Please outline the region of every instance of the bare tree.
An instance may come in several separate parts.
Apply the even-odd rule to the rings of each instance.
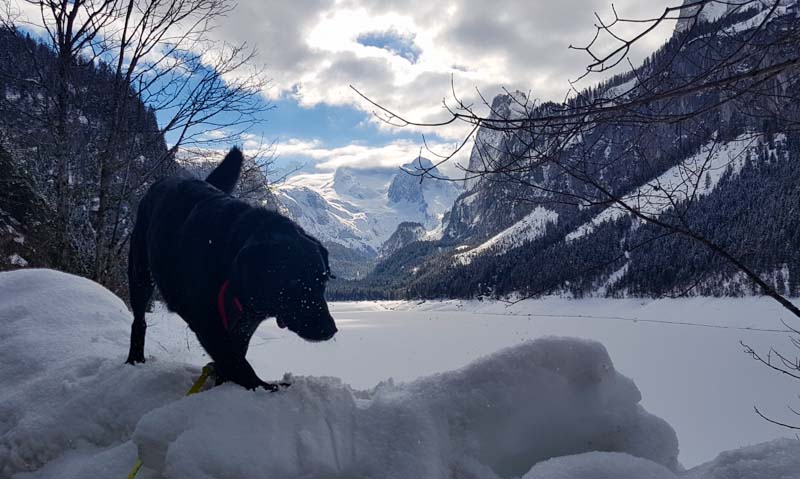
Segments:
[[[610,21],[597,15],[596,32],[586,47],[572,47],[587,53],[591,59],[580,79],[625,66],[629,69],[599,87],[579,90],[573,84],[564,103],[537,103],[529,95],[508,93],[510,105],[502,111],[483,99],[490,114],[479,114],[473,105],[461,100],[454,89],[451,100],[444,104],[450,116],[439,123],[416,122],[356,91],[375,108],[376,116],[394,126],[436,127],[461,122],[469,126],[469,133],[455,151],[437,155],[439,164],[449,161],[472,139],[476,140],[469,166],[461,165],[467,181],[501,183],[515,186],[520,193],[516,200],[535,204],[556,203],[626,215],[659,229],[663,235],[678,235],[693,241],[728,263],[799,319],[800,310],[737,252],[706,233],[689,219],[707,183],[721,147],[734,139],[747,145],[769,142],[773,133],[795,131],[800,125],[800,26],[797,15],[797,3],[783,0],[697,0],[666,8],[660,16],[642,19],[627,19],[614,12]],[[668,20],[677,20],[679,27],[663,53],[635,69],[627,57],[634,45]],[[763,357],[745,344],[746,352],[776,370],[800,379],[800,361],[773,351]],[[676,166],[657,145],[675,144],[691,158]],[[745,123],[766,125],[758,130],[740,131],[732,138],[733,127],[724,132],[721,124],[736,124],[738,119]],[[660,168],[678,172],[668,180],[658,177],[642,182],[644,172]],[[726,11],[719,21],[702,21],[714,2]],[[640,25],[640,30],[628,38],[617,33],[620,26]],[[503,136],[500,142],[486,142],[480,133],[490,131]],[[420,170],[420,179],[433,176],[430,170]],[[548,181],[541,181],[541,172],[546,170]]]
[[[249,148],[244,150],[244,161],[239,180],[233,193],[236,197],[253,205],[273,210],[280,210],[281,206],[274,194],[273,187],[285,180],[286,175],[276,176],[273,170],[277,156],[274,142],[257,141],[252,139],[248,143]],[[197,147],[193,148],[185,148],[182,155],[177,158],[178,163],[190,174],[198,178],[204,178],[218,165],[220,158],[219,150]]]
[[[87,144],[91,143],[94,173],[90,179],[92,195],[83,201],[92,201],[90,266],[87,271],[97,281],[108,285],[113,261],[126,246],[136,199],[153,180],[163,173],[180,148],[207,148],[236,141],[259,121],[259,114],[270,108],[260,95],[268,82],[262,71],[251,67],[255,51],[245,44],[232,45],[212,39],[215,25],[234,6],[227,0],[79,0],[74,2],[25,0],[39,9],[40,17],[32,26],[44,28],[50,49],[58,53],[59,69],[55,81],[44,73],[37,80],[53,100],[52,115],[47,115],[46,122],[54,134],[51,150],[59,153],[54,159],[58,187],[54,195],[59,203],[59,218],[69,218],[70,204],[69,170]],[[71,110],[75,111],[75,84],[72,76],[76,69],[100,64],[110,78],[104,97],[92,100],[104,102],[107,115],[91,142],[77,139],[69,127]],[[151,136],[135,135],[142,115],[155,116],[159,121]],[[157,151],[159,157],[142,166],[142,153]],[[137,112],[143,103],[148,111]]]

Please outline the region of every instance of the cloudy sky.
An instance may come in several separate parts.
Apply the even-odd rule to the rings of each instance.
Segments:
[[[238,0],[237,6],[223,19],[214,34],[218,39],[233,43],[245,42],[258,48],[258,66],[263,66],[272,81],[264,93],[276,108],[264,115],[265,124],[242,142],[249,147],[257,139],[275,141],[282,163],[305,163],[308,170],[329,171],[343,164],[360,167],[395,166],[411,161],[421,150],[423,133],[434,151],[449,152],[468,130],[463,124],[440,128],[392,128],[371,115],[374,108],[354,93],[351,84],[377,102],[414,120],[431,121],[447,117],[441,101],[452,100],[451,78],[458,96],[467,103],[480,104],[479,92],[489,100],[504,89],[528,92],[538,100],[562,100],[569,88],[568,80],[579,77],[589,60],[586,53],[568,49],[569,44],[584,45],[594,36],[595,11],[605,20],[612,20],[611,0]],[[621,17],[648,18],[659,15],[666,6],[679,4],[682,0],[617,0],[613,3]],[[673,27],[668,23],[641,41],[632,56],[636,62],[664,42]],[[625,25],[615,32],[626,37],[641,29],[642,25]],[[602,78],[595,76],[578,84],[582,88]]]

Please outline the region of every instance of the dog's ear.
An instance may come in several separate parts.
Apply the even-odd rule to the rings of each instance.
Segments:
[[[206,179],[207,182],[228,194],[232,193],[239,178],[241,171],[244,158],[242,153],[237,147],[233,147],[220,164],[210,173]]]
[[[232,287],[241,300],[257,308],[264,308],[268,302],[267,293],[273,290],[278,286],[272,284],[276,279],[275,270],[280,261],[281,256],[286,254],[285,248],[295,242],[297,238],[283,233],[272,233],[268,237],[259,239],[249,238],[233,258],[229,275]]]
[[[241,301],[247,305],[259,309],[265,307],[266,299],[263,293],[271,276],[268,270],[268,250],[265,243],[258,243],[249,241],[237,253],[231,265],[230,280],[234,291]]]
[[[328,278],[333,279],[337,278],[331,272],[329,261],[329,255],[328,251],[321,242],[312,236],[308,234],[304,231],[300,231],[302,235],[313,243],[314,243],[323,259],[325,268],[325,273]]]

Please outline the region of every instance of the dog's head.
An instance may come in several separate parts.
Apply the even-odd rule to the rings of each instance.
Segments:
[[[334,320],[330,314],[324,297],[325,285],[331,277],[327,251],[321,243],[298,228],[292,228],[287,230],[252,236],[238,252],[232,266],[231,283],[245,309],[262,316],[266,314],[275,317],[279,326],[287,328],[307,341],[323,341],[332,338],[337,331]]]

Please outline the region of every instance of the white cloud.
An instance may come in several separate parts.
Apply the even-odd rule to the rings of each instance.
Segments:
[[[452,100],[451,82],[463,102],[481,104],[477,89],[489,100],[504,89],[531,91],[536,99],[561,100],[569,88],[568,80],[579,76],[590,58],[584,53],[568,49],[569,44],[582,45],[594,35],[595,10],[609,19],[612,13],[609,0],[562,0],[558,2],[503,0],[489,3],[482,0],[452,0],[444,3],[427,0],[299,0],[291,3],[242,0],[217,33],[227,40],[244,40],[258,46],[262,61],[274,82],[268,96],[289,97],[306,107],[321,104],[354,106],[368,113],[375,109],[350,90],[351,84],[379,103],[411,119],[427,122],[448,118],[442,99]],[[328,171],[343,165],[362,168],[399,166],[420,154],[420,141],[397,140],[378,146],[355,144],[333,148],[314,140],[294,139],[275,145],[280,157],[307,160],[317,171]],[[382,48],[362,45],[357,40],[363,33],[398,32],[413,40],[420,53],[415,62]],[[623,0],[614,3],[620,15],[636,18],[655,16],[681,0],[642,2]],[[441,128],[415,128],[422,133],[436,133],[450,143],[430,145],[437,153],[448,154],[469,130],[469,125],[458,123]],[[672,31],[669,23],[649,37],[632,53],[635,61],[654,50]],[[449,175],[457,175],[456,163],[466,164],[467,147],[443,168]],[[627,37],[642,27],[638,25],[624,25],[615,32]],[[391,126],[371,118],[379,128],[392,130]],[[586,87],[600,77],[583,82]],[[598,46],[607,48],[611,44],[599,42]],[[422,155],[436,159],[430,152]]]
[[[332,171],[339,167],[344,166],[367,169],[378,168],[396,168],[411,161],[419,155],[428,158],[437,163],[437,155],[445,155],[453,152],[456,145],[447,143],[437,143],[428,145],[430,149],[421,148],[418,141],[399,140],[378,146],[373,146],[358,144],[353,144],[332,148],[325,147],[322,143],[316,140],[292,139],[275,144],[275,150],[279,157],[306,160],[313,164],[315,171]],[[457,163],[466,164],[468,151],[461,151],[449,161],[441,167],[443,172],[451,176],[463,176],[457,169]]]
[[[611,17],[610,1],[606,0],[561,0],[557,2],[510,0],[487,2],[483,0],[452,0],[448,2],[433,2],[429,0],[300,0],[292,2],[265,2],[242,0],[217,33],[226,39],[243,40],[259,46],[260,56],[274,82],[267,94],[273,97],[292,96],[304,107],[318,104],[351,105],[366,111],[374,110],[349,89],[351,84],[380,103],[412,119],[430,122],[447,118],[440,101],[451,96],[451,77],[455,82],[457,93],[467,102],[479,102],[476,87],[490,99],[502,89],[532,91],[535,97],[547,100],[561,100],[569,87],[567,80],[579,77],[588,60],[587,54],[567,49],[570,44],[582,45],[593,36],[594,11]],[[356,41],[360,34],[392,30],[411,35],[420,50],[419,60],[413,63],[389,50],[362,45]],[[631,17],[658,16],[666,5],[675,5],[679,0],[642,2],[623,0],[615,3],[618,13]],[[664,41],[672,26],[667,25],[651,36],[634,51],[634,57],[639,58]],[[435,130],[440,136],[455,140],[466,131],[463,124]],[[618,33],[627,35],[642,25],[625,25]]]
[[[233,43],[245,42],[258,48],[258,60],[273,80],[265,95],[272,98],[292,98],[305,108],[320,104],[353,106],[369,113],[375,109],[350,90],[351,84],[379,103],[414,121],[433,122],[449,118],[441,100],[452,100],[451,81],[457,94],[465,103],[480,105],[479,90],[489,101],[503,89],[531,91],[536,99],[561,100],[569,87],[568,80],[579,76],[590,59],[585,53],[567,49],[570,44],[581,45],[593,37],[596,11],[609,20],[612,16],[610,0],[500,0],[489,2],[482,0],[310,0],[276,1],[241,0],[212,33],[219,39]],[[309,159],[322,171],[341,165],[361,167],[383,166],[394,167],[409,161],[419,153],[420,141],[394,141],[378,146],[355,144],[331,149],[317,141],[293,139],[275,146],[279,155]],[[359,35],[378,32],[395,32],[412,39],[419,54],[414,62],[388,49],[358,43]],[[617,0],[615,6],[620,15],[635,18],[658,16],[665,6],[679,4],[681,0]],[[469,125],[458,123],[438,128],[419,127],[411,130],[435,134],[455,144],[470,130]],[[635,60],[652,51],[669,35],[672,26],[668,24],[646,38],[633,53]],[[643,26],[628,24],[615,32],[628,37]],[[262,144],[262,138],[243,138],[244,148],[254,149]],[[431,145],[438,152],[452,152],[452,144]],[[371,118],[378,128],[392,130],[392,126]],[[468,148],[458,156],[463,164]],[[582,82],[585,87],[600,77]],[[451,162],[448,172],[455,173]]]

